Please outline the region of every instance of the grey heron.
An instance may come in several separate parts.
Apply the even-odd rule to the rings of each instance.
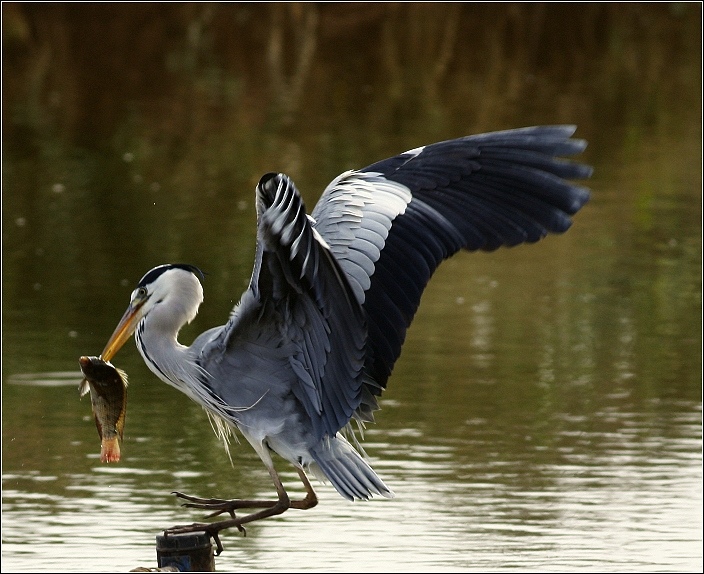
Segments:
[[[171,528],[166,533],[206,531],[217,539],[218,532],[295,508],[306,509],[318,504],[306,470],[327,481],[348,500],[394,495],[346,436],[352,423],[370,423],[429,279],[440,263],[461,249],[490,251],[505,246],[536,242],[550,233],[562,233],[571,226],[571,217],[589,200],[589,189],[569,181],[590,177],[592,168],[568,158],[583,151],[587,142],[572,137],[576,127],[560,125],[531,127],[469,136],[420,147],[360,169],[344,172],[328,185],[309,216],[293,181],[283,173],[264,174],[256,187],[257,239],[252,279],[224,325],[207,330],[186,347],[176,340],[181,327],[193,320],[204,297],[197,267],[185,264],[164,264],[145,273],[132,293],[128,307],[100,356],[109,361],[133,333],[141,356],[155,375],[204,407],[221,438],[235,427],[247,439],[267,468],[279,497],[274,500],[206,499],[176,493],[188,506],[213,511],[208,518],[227,513],[229,517],[210,523],[198,523]],[[291,501],[274,466],[272,451],[294,466],[307,492],[303,499]],[[242,517],[234,513],[243,507],[256,510]]]

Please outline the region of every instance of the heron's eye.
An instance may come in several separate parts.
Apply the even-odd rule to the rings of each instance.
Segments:
[[[137,290],[136,296],[139,298],[145,298],[147,295],[147,289],[144,287],[139,287]]]

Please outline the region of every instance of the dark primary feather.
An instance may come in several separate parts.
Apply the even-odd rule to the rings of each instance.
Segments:
[[[316,227],[336,255],[351,282],[363,288],[355,290],[367,315],[369,335],[365,365],[365,396],[360,398],[357,414],[368,420],[377,405],[373,395],[380,395],[396,361],[426,284],[441,261],[459,250],[490,250],[539,240],[548,234],[565,232],[571,224],[571,217],[588,201],[588,190],[564,180],[590,177],[591,167],[557,158],[582,152],[586,145],[584,141],[570,138],[576,129],[572,126],[544,126],[472,136],[433,144],[378,162],[358,171],[344,174],[328,187],[313,212]],[[381,220],[383,248],[378,256],[366,248],[355,236],[371,220]],[[388,193],[383,187],[390,184],[399,186],[390,196],[392,203],[407,190],[409,195],[402,210],[390,209],[385,203]],[[364,205],[347,221],[341,221],[336,211],[360,204]],[[364,185],[371,191],[366,195],[358,192]],[[364,272],[370,263],[374,266],[372,274]],[[366,259],[364,266],[356,261]]]

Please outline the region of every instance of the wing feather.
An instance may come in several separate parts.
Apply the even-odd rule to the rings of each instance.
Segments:
[[[591,167],[561,157],[581,153],[587,145],[583,140],[572,138],[575,126],[540,126],[466,137],[421,147],[375,163],[361,170],[342,173],[327,187],[312,213],[316,228],[337,259],[367,315],[369,337],[366,345],[365,378],[357,414],[368,416],[375,407],[375,397],[383,391],[428,281],[439,264],[460,249],[487,250],[537,241],[550,233],[562,233],[571,226],[571,218],[589,199],[589,190],[565,180],[590,177]]]

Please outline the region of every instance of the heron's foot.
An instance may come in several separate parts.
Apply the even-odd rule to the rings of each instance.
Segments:
[[[220,555],[223,551],[223,547],[219,537],[219,532],[225,529],[236,527],[246,537],[246,529],[241,524],[239,519],[234,518],[229,520],[224,520],[213,523],[195,523],[188,525],[175,526],[164,530],[164,536],[190,533],[195,532],[203,532],[209,535],[216,543],[216,555]]]
[[[212,518],[224,513],[228,513],[232,519],[236,519],[235,510],[251,506],[251,502],[237,499],[230,500],[213,498],[202,498],[188,495],[178,492],[173,492],[178,498],[187,501],[181,505],[185,507],[201,509],[211,511],[211,513],[204,518]]]

